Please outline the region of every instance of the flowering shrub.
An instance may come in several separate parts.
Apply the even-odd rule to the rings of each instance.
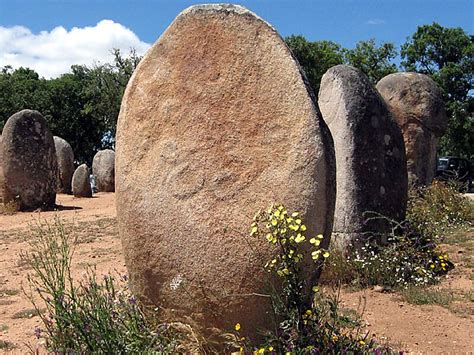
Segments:
[[[358,281],[361,286],[379,285],[394,288],[405,288],[412,285],[424,285],[437,283],[442,275],[444,275],[454,267],[447,254],[438,252],[432,245],[421,246],[409,238],[392,236],[389,240],[387,245],[380,246],[373,243],[367,242],[362,248],[354,250],[348,257],[348,262],[352,264],[358,276]]]
[[[464,226],[469,222],[472,212],[472,208],[468,199],[459,193],[457,186],[452,184],[435,180],[430,186],[422,188],[410,188],[407,209],[407,220],[413,233],[428,241],[436,241],[441,239],[445,233],[453,229]]]
[[[337,296],[329,297],[320,289],[313,279],[308,286],[302,276],[302,267],[309,265],[303,261],[307,259],[315,263],[313,274],[317,275],[325,260],[330,257],[329,252],[321,248],[322,235],[306,236],[306,227],[298,212],[289,213],[283,205],[271,206],[267,211],[257,213],[251,226],[250,235],[259,238],[265,238],[271,245],[275,246],[275,256],[266,263],[265,267],[268,272],[273,274],[282,283],[272,289],[282,291],[272,295],[273,309],[278,323],[274,332],[266,333],[266,340],[264,345],[256,347],[246,343],[244,338],[239,338],[240,324],[236,324],[237,339],[240,339],[240,352],[269,353],[361,353],[373,351],[383,351],[365,334],[361,334],[360,324],[341,312]]]
[[[44,326],[35,328],[35,335],[43,340],[47,349],[55,353],[139,353],[150,350],[172,352],[175,344],[167,336],[167,326],[155,327],[149,322],[134,296],[128,291],[126,275],[121,277],[122,288],[116,289],[117,280],[106,274],[102,280],[97,280],[94,272],[90,271],[84,281],[76,283],[71,276],[71,264],[75,242],[71,231],[56,218],[55,224],[39,226],[30,240],[33,252],[24,256],[35,272],[28,277],[32,291],[36,293],[45,304],[46,312],[40,312],[40,307],[31,294],[31,300],[42,320]]]
[[[441,277],[455,267],[449,259],[448,255],[439,249],[439,243],[445,239],[450,231],[468,224],[472,210],[470,202],[458,192],[456,187],[442,182],[435,181],[430,187],[410,189],[406,221],[399,223],[389,220],[381,215],[375,218],[384,218],[392,224],[392,231],[386,237],[387,243],[381,245],[369,239],[362,247],[352,248],[348,254],[334,251],[335,256],[322,277],[327,280],[337,279],[347,283],[352,283],[363,287],[377,285],[393,288],[406,288],[410,286],[419,286],[437,283]]]

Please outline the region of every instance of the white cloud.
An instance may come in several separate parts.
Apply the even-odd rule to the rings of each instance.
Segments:
[[[17,68],[21,66],[33,69],[46,78],[56,77],[70,71],[70,66],[74,64],[82,64],[91,65],[95,63],[103,63],[112,61],[113,57],[110,51],[114,48],[120,49],[125,55],[131,48],[135,48],[138,54],[142,55],[151,45],[141,41],[135,33],[119,23],[109,20],[102,20],[93,27],[79,28],[75,27],[68,31],[62,26],[57,27],[50,31],[42,31],[36,35],[27,28],[22,26],[8,27],[0,27],[0,67],[7,65]]]
[[[386,24],[386,21],[381,19],[371,19],[366,22],[367,25],[381,25]]]

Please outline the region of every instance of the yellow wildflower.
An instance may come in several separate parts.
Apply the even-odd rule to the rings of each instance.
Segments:
[[[291,216],[294,217],[296,217],[300,214],[297,212],[293,212]]]
[[[251,235],[253,235],[257,233],[258,229],[258,228],[257,226],[253,226],[251,230],[250,236]]]
[[[365,341],[361,340],[359,342],[360,345],[365,345]]]
[[[271,225],[274,226],[276,226],[278,222],[276,221],[278,220],[272,219],[271,221]]]
[[[240,323],[236,323],[235,326],[235,330],[238,331],[242,328],[241,327]]]
[[[331,254],[327,251],[326,250],[323,254],[323,255],[324,258],[328,258],[330,255]]]
[[[320,241],[319,239],[311,238],[310,241],[310,243],[316,245],[314,246],[318,246],[320,245]]]
[[[319,287],[315,286],[313,286],[312,289],[313,292],[315,293],[319,292]]]
[[[305,225],[301,225],[300,230],[302,231],[306,231],[306,229],[307,229]]]
[[[295,237],[295,242],[298,243],[303,242],[305,240],[305,236],[304,236],[299,233],[298,234],[296,238]]]

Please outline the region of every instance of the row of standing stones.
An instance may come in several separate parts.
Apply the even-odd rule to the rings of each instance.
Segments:
[[[374,88],[364,74],[353,67],[342,65],[331,68],[323,77],[317,102],[297,62],[277,32],[266,22],[243,7],[232,5],[196,5],[182,12],[147,53],[132,76],[123,98],[117,129],[116,157],[104,151],[97,160],[100,167],[116,163],[117,218],[132,289],[146,304],[159,305],[170,319],[192,319],[208,337],[217,329],[228,329],[237,322],[242,323],[242,334],[249,336],[273,323],[269,299],[261,296],[268,276],[261,265],[275,254],[275,249],[263,240],[248,240],[249,219],[258,211],[275,202],[282,202],[291,210],[300,211],[305,219],[309,236],[324,234],[322,248],[327,248],[333,233],[333,241],[344,248],[363,239],[366,232],[387,232],[388,224],[380,219],[367,220],[365,213],[371,211],[399,221],[405,216],[408,181],[428,185],[433,177],[437,141],[446,129],[446,116],[440,90],[432,80],[422,74],[402,73],[387,75]],[[37,207],[54,203],[56,166],[69,164],[68,171],[60,174],[60,188],[67,190],[73,166],[70,162],[72,153],[60,138],[54,149],[53,139],[42,116],[33,111],[23,111],[7,120],[0,146],[0,188],[4,200],[19,192],[11,187],[20,185],[23,205]],[[81,165],[74,174],[71,184],[90,188],[88,166]],[[308,266],[302,276],[309,281],[317,270]]]
[[[275,248],[264,240],[252,240],[249,247],[248,226],[253,215],[273,202],[284,203],[291,210],[300,210],[307,223],[309,236],[324,234],[323,248],[328,247],[332,231],[336,232],[333,241],[342,245],[361,240],[367,232],[386,232],[389,224],[381,219],[367,220],[364,213],[372,211],[398,221],[404,219],[407,201],[408,178],[421,184],[428,184],[433,176],[437,140],[447,126],[440,90],[432,80],[422,74],[402,73],[386,76],[374,88],[363,73],[349,66],[335,66],[323,76],[318,103],[297,62],[279,35],[268,23],[244,8],[231,5],[199,5],[189,8],[180,14],[145,55],[130,80],[123,99],[117,127],[117,218],[126,262],[134,292],[146,303],[164,308],[171,319],[193,319],[210,335],[213,329],[229,329],[237,322],[242,323],[242,335],[251,336],[273,324],[269,298],[263,296],[268,276],[261,265],[274,256]],[[305,280],[310,280],[317,271],[309,266],[303,271]]]
[[[55,207],[57,193],[73,194],[77,197],[92,197],[89,169],[85,163],[74,169],[74,154],[70,145],[66,140],[52,135],[43,116],[38,111],[28,110],[23,110],[9,117],[0,136],[0,202],[5,203],[13,202],[18,210],[50,209]],[[111,150],[103,150],[96,153],[93,159],[93,173],[97,180],[97,190],[107,192],[114,191],[115,159],[115,152]]]

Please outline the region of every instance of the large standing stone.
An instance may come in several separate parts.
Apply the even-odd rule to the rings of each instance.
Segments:
[[[373,212],[398,221],[404,220],[407,200],[407,175],[405,150],[401,130],[393,119],[383,100],[372,85],[366,75],[357,69],[346,65],[338,65],[328,70],[322,78],[318,102],[324,119],[328,125],[334,140],[336,159],[337,183],[337,193],[334,226],[334,232],[338,233],[336,239],[344,248],[348,242],[361,243],[369,236],[366,232],[382,233],[389,231],[390,225],[386,219],[366,219],[375,216]]]
[[[54,141],[46,121],[39,112],[31,110],[23,110],[9,117],[4,127],[2,135],[1,154],[3,173],[3,189],[1,189],[3,202],[17,201],[20,210],[30,210],[40,208],[51,208],[55,206],[57,164]]]
[[[441,90],[434,81],[425,75],[417,73],[395,73],[384,77],[377,83],[376,87],[384,99],[401,129],[403,134],[406,148],[409,182],[419,185],[429,185],[434,177],[436,170],[436,151],[439,139],[447,129],[447,118]]]
[[[65,193],[69,194],[72,192],[71,187],[71,182],[74,171],[74,156],[72,148],[68,142],[62,138],[54,136],[54,140],[58,165],[57,191],[61,193]]]
[[[3,171],[3,159],[2,154],[3,156],[2,139],[2,135],[0,135],[0,203],[3,203],[3,199],[5,187],[5,183]]]
[[[99,191],[107,192],[111,192],[115,191],[115,152],[110,149],[106,149],[96,153],[93,159],[92,168],[92,174],[96,177],[97,189]]]
[[[236,322],[241,322],[243,332],[251,333],[260,327],[269,327],[269,299],[256,294],[264,291],[266,274],[262,266],[274,251],[265,240],[252,241],[249,246],[248,234],[252,216],[275,201],[285,203],[289,209],[301,211],[308,222],[308,236],[324,232],[327,246],[332,228],[335,197],[335,165],[332,139],[297,63],[282,39],[271,26],[243,7],[231,5],[201,5],[192,7],[181,13],[143,58],[128,85],[122,102],[117,131],[117,208],[120,234],[133,289],[147,302],[174,310],[175,317],[190,315],[202,325],[230,330]]]
[[[73,175],[72,182],[72,192],[75,197],[92,197],[92,191],[90,181],[90,171],[87,164],[81,164],[75,171]]]

